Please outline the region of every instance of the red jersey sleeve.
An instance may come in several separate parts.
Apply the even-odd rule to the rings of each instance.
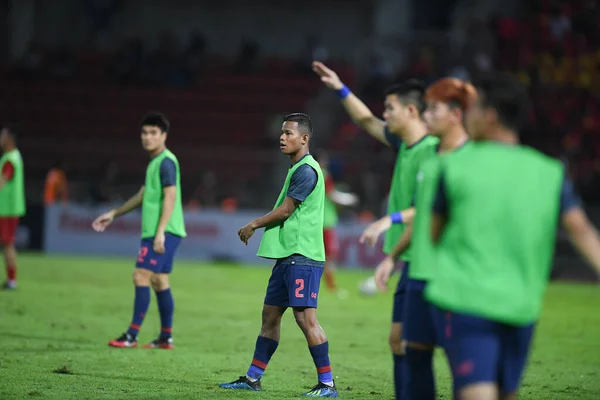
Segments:
[[[13,164],[9,161],[7,161],[7,162],[3,164],[1,173],[4,178],[9,181],[13,178],[14,174],[14,168]]]

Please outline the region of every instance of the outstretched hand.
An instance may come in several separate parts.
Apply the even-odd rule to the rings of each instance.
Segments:
[[[371,224],[365,229],[360,238],[359,241],[362,245],[366,242],[369,246],[374,247],[377,242],[380,235],[385,232],[391,227],[392,223],[390,216],[386,216]]]
[[[92,224],[93,229],[97,232],[103,232],[113,221],[115,217],[114,212],[115,211],[110,211],[103,214],[96,218]]]
[[[312,64],[312,68],[315,73],[321,77],[321,81],[329,88],[335,90],[339,90],[344,86],[338,75],[332,70],[326,66],[321,62],[315,60]]]

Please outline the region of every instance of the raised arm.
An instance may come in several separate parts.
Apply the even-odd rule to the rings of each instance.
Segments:
[[[341,102],[347,112],[354,122],[373,137],[387,146],[391,146],[385,135],[386,127],[386,123],[382,120],[376,117],[364,103],[346,87],[335,72],[320,62],[316,61],[313,64],[313,71],[321,77],[321,81],[329,88],[336,91],[341,98]]]

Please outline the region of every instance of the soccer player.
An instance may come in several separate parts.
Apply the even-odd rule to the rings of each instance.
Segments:
[[[335,72],[319,62],[313,62],[313,69],[321,78],[322,82],[329,88],[335,90],[347,112],[357,124],[374,138],[386,145],[394,148],[398,153],[393,174],[388,206],[388,214],[409,208],[414,196],[416,176],[422,162],[435,155],[439,139],[427,135],[427,130],[422,118],[425,106],[423,85],[415,81],[410,81],[392,86],[386,90],[385,102],[384,121],[374,116],[367,106],[345,86]],[[397,399],[401,399],[403,390],[404,351],[402,343],[402,326],[404,307],[404,296],[406,288],[406,273],[411,255],[407,252],[401,257],[404,261],[403,272],[394,295],[393,313],[389,341],[394,358],[394,380]],[[404,229],[404,225],[395,224],[386,233],[383,251],[388,254],[399,239]]]
[[[172,328],[174,305],[169,282],[169,275],[172,269],[176,251],[182,239],[186,235],[181,197],[180,170],[178,161],[174,154],[166,148],[166,140],[168,135],[170,123],[162,113],[149,113],[141,120],[141,137],[142,145],[151,158],[146,171],[145,183],[137,193],[120,207],[112,210],[98,217],[93,223],[93,228],[101,233],[111,224],[114,219],[142,206],[142,221],[141,246],[133,276],[135,287],[134,311],[131,323],[127,331],[117,339],[109,341],[109,346],[123,348],[137,347],[138,343],[137,337],[150,303],[150,285],[155,292],[160,315],[161,329],[158,338],[143,347],[148,348],[173,349]]]
[[[3,154],[0,160],[0,243],[2,246],[7,275],[7,280],[2,288],[10,290],[16,289],[17,285],[16,275],[17,269],[17,253],[14,243],[20,217],[24,216],[26,208],[25,201],[24,176],[24,169],[21,155],[16,145],[17,134],[8,127],[3,127],[0,132],[0,148]]]
[[[584,213],[560,162],[529,148],[518,145],[518,129],[527,117],[527,97],[524,89],[512,76],[492,75],[477,83],[478,99],[466,114],[467,128],[474,142],[466,148],[440,157],[434,167],[424,172],[422,183],[425,200],[417,206],[417,214],[430,213],[431,223],[427,237],[435,252],[434,267],[425,291],[426,298],[437,307],[437,313],[444,321],[444,345],[452,371],[455,393],[458,399],[477,400],[515,399],[526,361],[535,324],[539,318],[553,257],[557,227],[560,221],[574,245],[600,274],[600,238]]]
[[[220,388],[261,391],[261,378],[271,358],[278,346],[280,335],[281,319],[288,306],[292,308],[296,321],[306,338],[318,375],[318,384],[304,395],[311,397],[338,397],[330,365],[328,340],[316,317],[317,301],[325,256],[323,240],[323,219],[325,199],[325,183],[321,168],[309,152],[309,141],[312,134],[312,122],[306,114],[296,113],[285,116],[281,131],[280,142],[281,151],[290,157],[291,165],[280,194],[272,211],[264,216],[250,222],[238,231],[239,239],[246,244],[256,230],[264,227],[265,231],[257,255],[264,258],[276,260],[267,288],[262,314],[262,327],[257,339],[253,358],[246,375],[233,382],[220,384]]]
[[[414,224],[408,220],[407,227],[397,245],[377,269],[376,281],[380,290],[386,290],[387,282],[393,270],[393,266],[398,257],[411,246],[413,253],[412,263],[409,271],[406,295],[403,336],[406,343],[406,391],[408,399],[435,400],[435,384],[433,372],[433,352],[438,340],[430,306],[424,299],[423,291],[426,285],[430,260],[421,253],[432,250],[424,249],[418,239],[423,239],[422,231],[428,232],[429,226],[424,227],[417,205]],[[430,133],[440,138],[440,145],[438,151],[441,154],[466,148],[468,137],[462,122],[464,113],[476,98],[476,91],[472,85],[453,78],[444,78],[430,85],[426,92],[427,109],[424,114]],[[389,218],[397,223],[401,222],[400,213],[394,213]],[[426,161],[418,175],[422,174],[435,159]],[[417,202],[421,196],[422,186],[417,183]]]
[[[336,292],[343,297],[343,289],[338,290],[335,279],[335,266],[339,251],[339,240],[335,228],[338,222],[338,212],[337,207],[352,206],[357,205],[358,199],[355,194],[339,192],[336,188],[335,183],[329,173],[328,168],[329,159],[327,154],[323,149],[317,153],[317,160],[322,170],[324,176],[326,196],[325,197],[324,220],[324,229],[323,233],[326,259],[324,266],[324,276],[327,289],[331,292]]]

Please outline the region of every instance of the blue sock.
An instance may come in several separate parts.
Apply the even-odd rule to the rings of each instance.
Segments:
[[[395,397],[397,400],[401,400],[405,399],[404,394],[405,393],[404,386],[404,376],[406,372],[405,362],[405,358],[403,355],[399,355],[393,354],[394,362],[394,377]]]
[[[127,332],[130,336],[136,337],[140,329],[149,306],[150,300],[150,288],[147,286],[136,286],[135,289],[134,312],[133,313],[132,321]]]
[[[406,391],[409,399],[435,400],[435,384],[433,372],[433,350],[422,350],[406,347]]]
[[[174,303],[170,288],[168,288],[160,292],[156,292],[156,298],[157,300],[161,323],[161,331],[160,336],[166,338],[171,337],[172,329],[172,325],[174,309]]]
[[[318,381],[324,383],[328,384],[333,383],[333,379],[328,352],[328,341],[319,345],[313,346],[309,348],[311,354],[315,365],[317,369],[318,377]]]
[[[262,336],[258,336],[256,343],[253,360],[247,372],[247,376],[253,379],[260,379],[264,373],[271,358],[278,346],[278,341],[268,338]]]

